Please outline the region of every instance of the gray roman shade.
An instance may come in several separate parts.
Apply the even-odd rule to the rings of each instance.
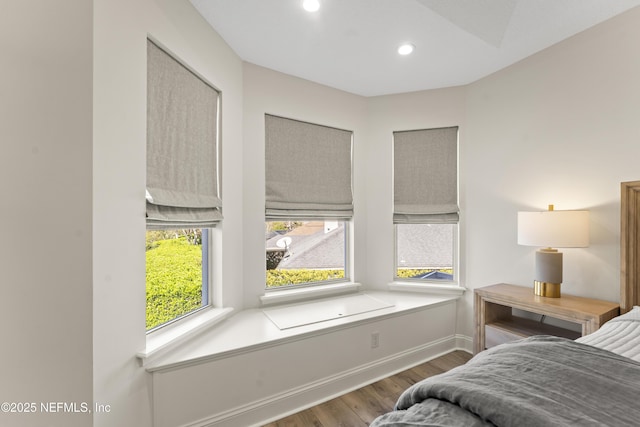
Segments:
[[[147,40],[147,202],[146,215],[148,228],[195,228],[212,227],[222,219],[218,183],[218,111],[219,93],[214,89],[152,42]]]
[[[311,219],[333,218],[348,219],[353,215],[352,180],[352,132],[265,114],[265,163],[266,193],[266,219],[271,220],[284,218]]]
[[[457,160],[457,127],[394,132],[394,223],[458,223]]]

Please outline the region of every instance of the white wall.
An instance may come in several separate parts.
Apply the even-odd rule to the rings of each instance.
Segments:
[[[94,79],[94,217],[94,320],[93,331],[94,353],[94,399],[99,403],[111,405],[111,413],[95,414],[95,426],[129,426],[142,427],[152,425],[150,377],[139,365],[135,353],[145,347],[144,233],[146,150],[146,39],[148,34],[222,91],[222,164],[222,190],[224,202],[224,228],[218,232],[220,243],[217,249],[223,248],[222,267],[216,265],[218,277],[225,285],[216,295],[218,305],[222,297],[231,306],[240,304],[242,277],[242,168],[242,64],[238,58],[187,1],[161,0],[95,0]]]
[[[0,7],[0,49],[2,56],[0,72],[0,217],[3,227],[0,243],[0,321],[2,328],[0,359],[0,402],[19,403],[32,402],[37,404],[36,413],[26,414],[0,412],[0,426],[86,426],[92,421],[89,413],[58,413],[48,416],[40,406],[41,402],[92,402],[92,315],[91,202],[92,30],[92,3],[80,0],[43,1],[36,4],[19,0],[6,0]]]
[[[544,210],[550,202],[558,209],[589,209],[591,240],[589,248],[564,249],[564,275],[563,292],[613,301],[619,301],[619,182],[640,179],[640,121],[637,116],[640,109],[640,56],[638,50],[640,35],[640,8],[636,8],[493,75],[467,86],[466,129],[461,151],[462,219],[466,231],[463,257],[467,287],[473,288],[500,282],[507,282],[528,286],[532,284],[535,248],[520,246],[516,244],[517,210]],[[472,295],[469,291],[459,309],[459,333],[472,334]]]

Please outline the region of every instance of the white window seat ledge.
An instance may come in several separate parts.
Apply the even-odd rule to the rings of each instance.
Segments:
[[[208,307],[195,313],[180,321],[147,335],[146,340],[146,346],[144,350],[138,352],[137,356],[144,367],[157,358],[169,352],[173,349],[185,343],[202,331],[207,329],[231,316],[233,308],[220,308]]]
[[[416,311],[451,303],[458,299],[460,295],[442,294],[428,294],[401,292],[369,291],[354,294],[338,296],[323,299],[278,306],[278,310],[291,308],[292,314],[299,313],[311,304],[316,308],[324,306],[328,309],[333,309],[344,299],[359,295],[385,302],[384,307],[367,311],[294,327],[280,328],[264,313],[272,307],[243,310],[194,336],[169,352],[144,363],[146,370],[150,372],[172,370],[246,353],[343,329],[396,316],[401,316]]]

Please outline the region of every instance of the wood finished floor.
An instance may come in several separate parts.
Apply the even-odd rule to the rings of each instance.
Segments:
[[[420,380],[446,371],[467,362],[472,356],[468,353],[461,351],[455,351],[442,356],[341,396],[274,422],[265,425],[264,427],[352,427],[367,426],[378,416],[391,410],[402,391]]]

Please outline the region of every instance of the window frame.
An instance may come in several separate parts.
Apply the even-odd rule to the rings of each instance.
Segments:
[[[351,232],[352,228],[351,224],[352,220],[326,218],[328,219],[319,219],[316,221],[335,221],[343,223],[344,231],[344,277],[342,278],[300,283],[296,284],[291,284],[269,287],[266,282],[266,272],[268,271],[265,263],[265,282],[264,293],[283,292],[297,289],[312,288],[316,288],[329,285],[351,283],[352,270],[351,269]],[[313,221],[308,218],[304,219],[296,218],[288,218],[269,221],[265,219],[265,222],[296,221]],[[265,245],[265,254],[267,249]]]
[[[173,325],[209,309],[213,308],[213,279],[214,275],[213,264],[213,233],[211,228],[201,228],[202,235],[201,256],[201,272],[202,282],[201,286],[202,294],[202,301],[206,300],[206,303],[195,309],[156,326],[150,329],[146,330],[146,335],[149,336],[167,329],[172,329]],[[146,312],[146,303],[145,305],[145,314]]]
[[[261,298],[264,305],[269,300],[278,300],[282,298],[273,296],[279,293],[283,295],[298,293],[312,294],[314,289],[353,286],[352,249],[353,191],[353,178],[354,132],[346,129],[296,118],[280,116],[264,112],[265,136],[265,223],[276,221],[340,221],[344,227],[344,278],[268,287],[266,281],[266,261],[265,266],[264,294]],[[318,163],[317,158],[325,158],[327,152],[344,154],[340,162],[328,161]],[[308,151],[301,158],[299,150],[306,150],[315,154],[310,155]],[[322,182],[317,179],[318,172],[324,173]],[[290,177],[296,173],[301,183]],[[288,175],[282,176],[280,170],[288,170]],[[323,164],[324,168],[316,169],[317,164]],[[296,165],[292,172],[289,168],[291,164]],[[298,157],[288,155],[297,152]],[[315,179],[309,182],[307,176]],[[334,165],[332,170],[326,165]],[[315,173],[308,173],[311,168]],[[331,181],[328,177],[336,178]]]
[[[164,347],[170,346],[170,343],[179,342],[207,325],[212,324],[228,316],[232,310],[222,308],[221,287],[221,262],[222,258],[220,253],[221,229],[215,226],[223,223],[221,216],[214,223],[200,224],[184,224],[184,227],[176,226],[166,227],[171,229],[193,228],[202,229],[202,286],[203,298],[207,302],[200,307],[146,331],[147,343],[147,353],[151,354]],[[222,213],[221,201],[223,196],[222,175],[222,112],[224,95],[221,89],[206,77],[191,66],[175,52],[155,37],[148,33],[147,41],[152,43],[165,54],[201,82],[217,93],[214,136],[215,170],[215,189],[220,202],[218,210]],[[147,225],[144,230],[155,229]]]
[[[459,158],[460,126],[456,126],[438,127],[434,127],[400,131],[394,131],[392,137],[392,156],[393,204],[394,219],[393,228],[394,239],[393,264],[393,283],[404,283],[415,285],[435,288],[439,287],[452,288],[460,286],[460,278],[459,274],[460,262],[460,226],[459,203]],[[395,185],[396,177],[396,173],[395,169],[396,163],[396,134],[407,132],[415,132],[447,130],[454,128],[456,129],[455,144],[455,173],[455,204],[456,212],[454,218],[446,211],[441,213],[436,211],[435,215],[431,216],[427,206],[427,213],[423,212],[415,216],[409,215],[407,219],[397,221],[395,217],[396,213]],[[449,224],[454,225],[453,230],[452,264],[453,274],[451,280],[433,279],[401,278],[397,276],[398,268],[398,225],[410,225],[413,224]],[[438,197],[438,202],[443,203],[442,197]],[[453,207],[453,205],[446,204],[447,207]],[[448,193],[440,193],[441,196]],[[433,221],[428,221],[430,217]]]
[[[397,276],[398,266],[398,225],[412,225],[410,224],[394,224],[394,260],[393,281],[397,283],[401,282],[418,284],[429,285],[459,286],[459,229],[460,225],[458,220],[456,223],[449,223],[454,226],[453,229],[452,265],[453,273],[451,280],[433,279],[403,278]]]
[[[195,335],[217,324],[230,317],[234,312],[233,308],[221,306],[220,283],[221,266],[219,262],[221,258],[219,253],[221,230],[217,228],[207,228],[210,239],[207,246],[208,252],[207,257],[209,278],[208,283],[210,304],[199,308],[175,319],[171,322],[165,323],[163,327],[147,331],[146,336],[145,349],[135,353],[142,366],[148,365],[167,352],[177,348]]]

